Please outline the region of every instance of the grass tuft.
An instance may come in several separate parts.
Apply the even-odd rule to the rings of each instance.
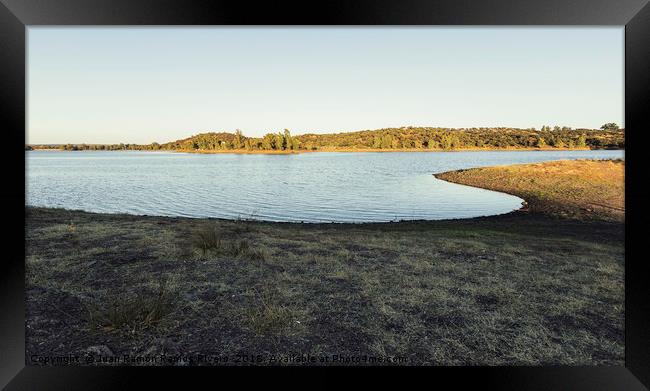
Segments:
[[[166,280],[162,280],[156,293],[152,295],[140,295],[134,296],[123,294],[110,299],[105,305],[94,305],[88,306],[89,323],[93,329],[99,329],[105,331],[109,331],[126,330],[134,333],[141,330],[156,326],[173,311],[176,305],[176,300],[167,286]]]
[[[211,250],[218,250],[222,248],[222,234],[220,230],[214,225],[205,225],[195,232],[193,238],[193,242],[194,246],[200,249],[204,255]]]
[[[222,255],[251,260],[256,261],[263,261],[267,259],[267,254],[265,250],[261,248],[256,248],[251,245],[248,239],[242,238],[234,238],[228,237],[215,226],[205,226],[196,231],[193,240],[194,246],[201,250],[204,257],[209,251],[217,255]]]
[[[236,244],[232,245],[230,254],[239,258],[246,259],[254,261],[265,261],[267,257],[267,253],[264,249],[252,248],[247,240],[240,240],[236,242]]]

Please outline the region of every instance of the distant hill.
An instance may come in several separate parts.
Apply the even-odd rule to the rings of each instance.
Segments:
[[[459,129],[424,127],[406,127],[324,134],[307,134],[292,136],[288,130],[276,133],[269,133],[260,138],[248,137],[238,130],[234,133],[226,132],[210,132],[202,133],[183,139],[161,144],[78,144],[28,145],[26,149],[100,150],[161,150],[206,152],[215,151],[275,151],[279,152],[306,151],[317,151],[384,150],[388,151],[403,150],[451,150],[474,149],[526,149],[537,148],[541,149],[556,148],[622,149],[625,145],[624,129],[612,128],[609,123],[605,129],[575,129],[557,126],[553,128],[545,126],[541,130],[500,127],[496,128],[463,128]]]

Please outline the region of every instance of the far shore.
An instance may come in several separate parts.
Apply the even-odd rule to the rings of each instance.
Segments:
[[[250,154],[273,155],[286,155],[308,153],[385,153],[412,152],[480,152],[503,151],[577,151],[600,150],[620,150],[618,149],[593,149],[588,147],[580,148],[557,148],[553,147],[533,148],[480,148],[437,149],[357,149],[353,148],[333,149],[303,150],[191,150],[187,149],[169,150],[165,150],[161,149],[157,150],[139,149],[133,150],[129,149],[125,150],[67,150],[51,148],[40,148],[29,150],[25,152],[36,151],[84,152],[117,152],[122,151],[145,152],[159,152],[182,153],[207,154]]]
[[[573,150],[592,150],[588,147],[580,148],[555,148],[551,147],[537,148],[480,148],[475,148],[438,149],[418,149],[414,148],[402,149],[367,149],[345,148],[324,148],[316,150],[285,150],[281,151],[273,150],[269,151],[263,150],[253,150],[249,151],[245,150],[175,150],[171,152],[210,154],[226,154],[230,153],[235,154],[292,154],[325,152],[329,153],[338,152],[342,153],[361,152],[377,153],[378,152],[390,153],[403,152],[455,152],[478,151],[550,151]]]

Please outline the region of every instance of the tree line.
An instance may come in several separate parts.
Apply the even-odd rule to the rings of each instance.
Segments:
[[[28,145],[26,149],[98,150],[220,151],[238,150],[245,151],[291,151],[380,150],[443,150],[478,149],[580,148],[601,149],[622,149],[625,145],[624,129],[620,129],[615,123],[603,124],[602,129],[574,129],[566,127],[544,125],[538,130],[534,128],[525,129],[501,127],[495,128],[470,128],[406,127],[324,134],[307,134],[292,136],[288,128],[281,132],[268,133],[261,137],[246,137],[240,129],[233,132],[206,132],[183,139],[161,144],[154,142],[150,144],[72,144]]]

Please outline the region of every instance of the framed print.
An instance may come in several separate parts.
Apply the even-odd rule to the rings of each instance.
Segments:
[[[242,366],[275,381],[302,371],[323,378],[331,370],[360,370],[393,377],[393,370],[468,385],[472,377],[496,389],[645,389],[650,383],[649,309],[643,235],[647,218],[643,152],[648,136],[650,6],[644,1],[383,1],[292,3],[206,1],[0,0],[1,95],[7,144],[4,152],[7,255],[2,265],[1,384],[9,389],[147,387],[154,378],[165,383],[223,376],[242,377]]]

